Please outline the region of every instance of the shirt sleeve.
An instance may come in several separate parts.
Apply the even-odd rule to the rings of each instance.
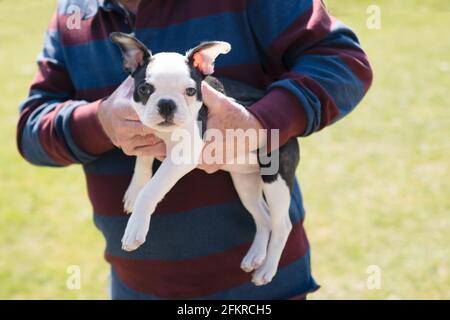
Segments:
[[[250,110],[266,129],[279,129],[280,145],[284,144],[290,137],[307,136],[335,122],[345,116],[356,107],[368,90],[372,81],[372,72],[366,55],[361,48],[355,34],[347,27],[330,15],[320,0],[250,0],[247,10],[247,15],[255,40],[259,47],[261,59],[266,72],[275,80],[269,87],[266,96],[252,106]]]
[[[97,111],[100,101],[88,102],[73,99],[75,92],[71,79],[64,60],[63,50],[58,29],[57,12],[52,17],[45,35],[43,48],[37,59],[38,70],[31,84],[28,97],[23,101],[20,107],[20,114],[17,129],[17,142],[20,153],[27,160],[35,165],[56,166],[63,166],[75,163],[87,163],[96,159],[101,154],[113,148],[113,144],[103,131],[97,117]]]

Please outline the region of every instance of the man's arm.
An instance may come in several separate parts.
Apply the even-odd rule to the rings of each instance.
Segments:
[[[20,116],[17,129],[17,143],[22,156],[30,162],[37,165],[58,166],[63,166],[75,163],[88,163],[98,158],[98,156],[118,145],[128,155],[153,156],[157,157],[165,154],[165,145],[153,135],[153,131],[141,124],[135,112],[130,105],[130,101],[134,86],[133,79],[127,78],[108,98],[92,102],[72,100],[75,92],[70,76],[67,70],[60,38],[61,32],[71,32],[63,27],[58,28],[58,16],[54,14],[45,36],[44,47],[38,58],[38,71],[31,85],[29,96],[22,104],[20,108]]]
[[[249,109],[259,120],[266,129],[280,129],[280,145],[284,144],[292,136],[306,136],[331,124],[348,114],[362,99],[372,82],[372,72],[366,56],[362,50],[354,33],[334,18],[329,15],[320,0],[250,0],[247,10],[248,18],[255,38],[260,47],[262,59],[266,72],[278,80],[271,84],[267,95]]]
[[[74,88],[65,64],[62,47],[60,41],[56,12],[52,18],[45,36],[44,45],[37,61],[38,70],[31,85],[28,98],[20,105],[20,116],[17,128],[17,141],[18,147],[23,157],[30,162],[37,165],[58,166],[63,166],[75,163],[87,163],[95,159],[102,153],[113,148],[113,144],[103,131],[96,114],[101,101],[90,102],[72,100],[74,93]]]

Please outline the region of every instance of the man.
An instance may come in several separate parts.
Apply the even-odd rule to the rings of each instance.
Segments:
[[[372,75],[368,61],[355,36],[349,29],[329,15],[320,0],[191,0],[61,1],[47,31],[43,50],[38,59],[39,70],[31,86],[29,97],[22,105],[18,129],[18,145],[23,157],[33,164],[51,166],[63,166],[76,163],[82,164],[86,175],[89,196],[93,206],[95,224],[103,233],[107,243],[105,257],[112,267],[112,299],[284,299],[301,298],[318,288],[310,273],[310,249],[303,227],[304,211],[298,183],[292,195],[290,211],[293,228],[281,259],[278,273],[270,284],[256,288],[251,282],[251,276],[238,267],[250,244],[255,231],[251,217],[242,206],[228,174],[220,170],[220,165],[206,165],[182,178],[160,204],[153,216],[149,237],[144,245],[134,252],[121,251],[121,239],[128,217],[123,211],[122,199],[132,174],[135,155],[165,156],[164,145],[140,124],[128,103],[131,81],[123,82],[127,75],[122,69],[120,52],[108,38],[109,33],[115,31],[132,32],[155,53],[163,51],[183,52],[204,40],[220,40],[229,42],[234,49],[217,61],[215,75],[225,76],[266,90],[266,96],[252,106],[248,112],[232,107],[231,103],[209,87],[202,87],[205,102],[212,114],[207,126],[222,129],[226,127],[280,129],[280,145],[292,137],[310,135],[348,114],[360,101],[371,85]]]

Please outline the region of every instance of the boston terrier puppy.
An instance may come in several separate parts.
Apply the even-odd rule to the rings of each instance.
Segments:
[[[135,165],[134,174],[124,198],[124,207],[126,212],[131,213],[122,241],[122,249],[128,251],[135,250],[145,242],[149,229],[151,216],[158,204],[178,180],[198,166],[205,143],[204,138],[207,119],[207,107],[202,103],[201,82],[204,81],[231,98],[239,96],[246,106],[262,97],[263,92],[231,80],[220,81],[210,76],[214,71],[214,62],[219,55],[228,53],[232,48],[229,43],[219,41],[205,42],[190,50],[184,55],[172,52],[164,52],[153,55],[147,47],[132,35],[115,32],[110,37],[113,42],[119,46],[122,53],[124,69],[134,78],[135,85],[131,103],[141,122],[154,130],[156,136],[165,142],[167,156],[156,171],[152,173],[153,156],[138,156]],[[230,172],[233,183],[243,205],[253,217],[256,227],[256,233],[252,244],[240,267],[247,272],[253,272],[252,281],[255,285],[263,285],[269,283],[276,274],[280,258],[292,227],[289,213],[290,199],[295,177],[295,172],[299,159],[299,148],[297,139],[293,138],[273,153],[278,153],[278,166],[276,171],[269,174],[262,174],[263,169],[269,165],[263,162],[258,154],[250,152],[246,164],[227,164],[221,169]],[[172,152],[184,144],[181,160],[175,156],[178,152]],[[186,134],[176,134],[181,128]],[[189,161],[183,160],[189,153]]]

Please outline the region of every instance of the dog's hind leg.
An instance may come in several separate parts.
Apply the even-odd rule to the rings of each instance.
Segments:
[[[276,180],[269,183],[265,182],[263,185],[264,194],[270,211],[271,229],[272,230],[268,247],[266,259],[262,265],[254,272],[252,282],[257,285],[263,285],[269,283],[276,274],[278,266],[281,256],[289,235],[292,228],[292,225],[289,214],[290,198],[290,189],[284,179],[279,174]]]
[[[276,274],[280,259],[292,227],[292,225],[289,214],[289,209],[295,178],[296,169],[300,159],[300,150],[298,142],[296,138],[291,138],[282,146],[271,154],[271,161],[267,163],[260,162],[261,172],[261,177],[264,182],[263,187],[264,196],[269,208],[271,233],[266,259],[262,266],[254,272],[252,281],[257,285],[263,285],[269,283]],[[273,159],[278,160],[277,170],[273,173],[272,171]]]
[[[261,266],[266,256],[268,242],[270,234],[270,219],[267,205],[263,198],[263,182],[259,173],[252,173],[246,174],[230,172],[235,188],[243,205],[253,217],[256,227],[256,233],[252,244],[248,252],[242,261],[241,266],[242,269],[247,272],[251,272]]]

